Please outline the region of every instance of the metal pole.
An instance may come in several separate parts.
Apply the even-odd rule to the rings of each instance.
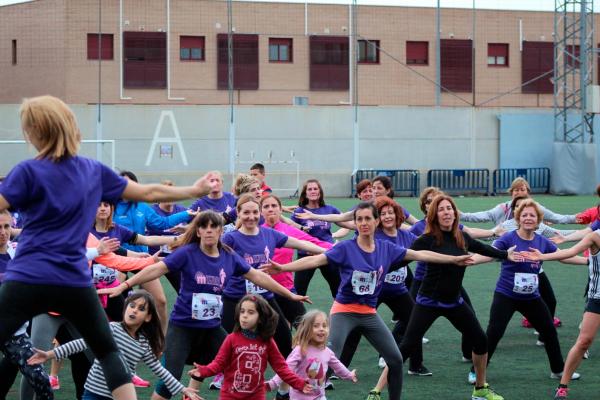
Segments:
[[[440,30],[441,29],[440,0],[437,0],[436,17],[436,38],[435,51],[436,57],[435,74],[436,78],[435,93],[435,104],[438,108],[441,104],[441,69]]]
[[[102,140],[103,136],[102,129],[102,98],[101,94],[102,80],[102,0],[98,0],[98,70],[98,93],[97,110],[96,133],[96,140]],[[103,159],[102,144],[98,143],[96,146],[96,159],[101,162]]]
[[[358,25],[357,22],[357,0],[353,0],[351,9],[352,23],[352,48],[354,49],[353,56],[351,59],[351,69],[354,71],[353,76],[353,90],[352,99],[354,107],[353,134],[353,175],[359,170],[360,144],[359,142],[360,138],[360,133],[358,119],[358,67],[357,34]],[[366,42],[365,45],[369,46],[371,42]]]
[[[476,79],[475,81],[476,73],[476,48],[475,44],[476,22],[476,15],[475,0],[473,0],[472,3],[472,106],[475,107],[476,101]]]
[[[234,109],[234,94],[233,90],[234,84],[233,61],[233,29],[232,4],[232,0],[227,0],[228,26],[228,94],[230,110],[229,127],[229,172],[233,175],[235,171],[235,132]]]

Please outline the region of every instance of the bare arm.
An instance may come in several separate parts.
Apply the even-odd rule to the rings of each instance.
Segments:
[[[580,230],[578,230],[566,236],[558,235],[557,236],[552,238],[553,242],[558,244],[566,242],[578,241],[582,239],[588,234],[592,232],[592,230],[589,226],[585,228]]]
[[[581,252],[593,246],[600,247],[600,236],[594,232],[591,232],[582,239],[579,243],[568,249],[559,250],[553,253],[549,253],[543,254],[534,248],[528,254],[528,258],[535,260],[548,261],[569,259],[569,258],[577,256]]]
[[[560,261],[561,263],[575,265],[588,265],[588,259],[585,257],[580,256],[577,256],[569,258],[561,260]]]
[[[413,260],[432,263],[447,264],[468,265],[472,264],[472,260],[471,255],[457,256],[451,256],[438,253],[426,250],[422,250],[418,251],[409,249],[408,248],[404,260]]]
[[[289,235],[287,242],[285,243],[285,247],[304,251],[310,253],[314,254],[318,254],[325,253],[326,249],[304,240],[299,240],[290,236]]]
[[[311,212],[305,210],[305,212],[301,213],[296,213],[295,216],[300,219],[310,219],[336,223],[341,222],[348,221],[352,221],[354,213],[350,211],[339,214],[315,214]]]
[[[413,225],[418,222],[418,219],[411,214],[405,221],[407,223],[411,225]]]
[[[294,227],[300,230],[304,229],[303,228],[303,226],[297,223],[289,218],[285,216],[281,215],[280,217],[280,221],[286,224]]]
[[[328,258],[323,254],[320,254],[312,256],[302,258],[287,264],[282,265],[270,260],[270,263],[262,266],[260,267],[270,273],[288,272],[292,272],[310,269],[314,269],[324,265],[328,265]]]
[[[147,236],[138,234],[135,241],[135,244],[149,246],[153,246],[170,245],[176,243],[178,237],[174,236]]]
[[[472,238],[476,239],[481,238],[486,238],[493,237],[495,233],[493,229],[486,229],[476,228],[464,226],[463,231],[464,231],[469,234]]]
[[[11,207],[10,206],[10,205],[4,197],[0,194],[0,212],[5,210]]]
[[[273,279],[268,275],[254,268],[250,268],[250,270],[243,276],[247,279],[259,286],[272,292],[280,295],[291,300],[300,301],[308,300],[308,296],[302,296],[296,295],[281,285]]]
[[[129,289],[133,286],[149,282],[160,277],[169,271],[167,265],[162,261],[161,261],[143,269],[141,271],[119,285],[113,288],[99,289],[98,294],[108,294],[112,297],[116,297],[124,291]]]
[[[151,203],[183,200],[191,198],[198,198],[208,194],[210,190],[210,186],[209,181],[213,174],[207,174],[195,182],[193,186],[169,186],[158,184],[140,184],[129,180],[122,196],[126,200],[151,202]]]

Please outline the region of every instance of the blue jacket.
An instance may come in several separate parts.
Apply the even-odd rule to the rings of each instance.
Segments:
[[[180,223],[188,222],[191,219],[186,210],[166,217],[161,216],[146,203],[142,202],[119,201],[116,206],[113,218],[114,222],[142,235],[146,234],[146,228],[157,230],[164,230],[172,227]],[[139,252],[148,252],[148,246],[122,244],[123,248]]]

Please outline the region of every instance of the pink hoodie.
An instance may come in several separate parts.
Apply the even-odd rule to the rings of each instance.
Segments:
[[[268,227],[283,233],[291,237],[301,240],[307,241],[329,250],[334,245],[331,243],[322,241],[292,226],[278,221],[274,226],[269,226],[266,222],[263,226]],[[284,248],[277,248],[274,253],[272,260],[281,264],[286,264],[292,262],[294,253],[294,249]],[[286,288],[291,290],[294,286],[293,276],[293,272],[283,272],[278,274],[272,275],[272,278]]]

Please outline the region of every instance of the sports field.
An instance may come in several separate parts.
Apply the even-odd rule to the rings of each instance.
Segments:
[[[544,349],[535,345],[536,339],[532,330],[520,327],[520,314],[512,320],[488,370],[488,382],[507,400],[551,399],[557,382],[549,378],[550,371]],[[470,399],[472,387],[466,382],[469,366],[461,362],[460,337],[448,321],[439,319],[426,335],[431,342],[424,346],[424,363],[433,373],[432,377],[409,377],[405,375],[403,399],[416,400],[442,399],[447,400]],[[557,301],[557,316],[561,318],[563,325],[558,331],[564,358],[576,338],[584,304],[583,295],[587,280],[587,268],[583,266],[572,266],[553,262],[543,265],[553,285]],[[364,339],[350,368],[358,370],[359,382],[354,385],[348,381],[336,383],[335,390],[327,393],[329,399],[356,400],[363,399],[375,383],[381,370],[377,366],[377,355]],[[498,262],[470,268],[466,275],[464,285],[471,297],[479,319],[485,330],[499,266]],[[592,347],[590,359],[584,360],[579,370],[582,375],[581,380],[572,384],[569,399],[584,400],[600,399],[600,353]],[[561,213],[575,213],[596,204],[596,198],[591,196],[564,197],[546,196],[535,196],[538,201],[551,210]],[[329,292],[320,274],[316,273],[308,292],[315,304],[311,306],[327,311],[332,303]],[[466,211],[476,211],[490,208],[507,197],[462,197],[456,199],[459,209]],[[75,399],[68,360],[60,374],[61,388],[56,394],[56,399]],[[416,198],[399,198],[400,203],[420,218]],[[356,202],[350,199],[330,199],[331,203],[344,210]],[[157,379],[143,366],[139,366],[138,374],[154,383]],[[218,399],[218,393],[205,388],[200,392],[205,399]],[[392,315],[383,305],[378,312],[388,324]],[[165,283],[169,305],[173,304],[175,294],[169,284]],[[139,398],[150,398],[151,389],[138,390]],[[16,384],[8,399],[18,399],[18,392]]]

